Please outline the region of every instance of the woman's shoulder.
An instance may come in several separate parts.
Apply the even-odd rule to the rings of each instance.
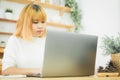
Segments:
[[[14,35],[13,35],[9,37],[8,42],[14,42],[18,41],[19,38]]]
[[[18,45],[19,42],[17,37],[13,35],[11,36],[10,36],[7,42],[6,48],[12,47],[13,48],[14,47],[15,49],[16,45]]]

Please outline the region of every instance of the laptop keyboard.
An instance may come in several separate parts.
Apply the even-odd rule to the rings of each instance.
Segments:
[[[31,74],[25,76],[29,77],[41,77],[40,73],[36,74]]]

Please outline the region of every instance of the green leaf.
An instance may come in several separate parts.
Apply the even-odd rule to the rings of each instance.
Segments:
[[[119,32],[117,36],[104,36],[102,39],[102,43],[103,43],[101,48],[104,50],[104,54],[106,55],[113,54],[120,53],[120,35]]]
[[[65,6],[72,8],[71,9],[71,17],[74,23],[75,27],[74,32],[79,32],[79,31],[81,27],[81,21],[82,17],[81,10],[79,10],[78,5],[76,1],[77,0],[65,0]]]

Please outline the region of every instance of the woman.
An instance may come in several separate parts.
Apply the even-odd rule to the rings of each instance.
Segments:
[[[46,23],[46,16],[45,12],[41,6],[40,6],[38,2],[32,2],[24,7],[19,17],[17,24],[16,31],[8,40],[8,42],[4,51],[4,56],[2,62],[2,74],[5,75],[24,74],[22,75],[37,74],[41,72],[41,71],[43,59],[44,51],[45,42],[45,38],[46,28],[45,29]]]

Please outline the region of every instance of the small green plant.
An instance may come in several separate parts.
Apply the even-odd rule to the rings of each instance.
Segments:
[[[82,27],[81,24],[82,14],[81,16],[81,11],[78,7],[78,5],[76,1],[77,0],[65,0],[65,6],[72,8],[71,9],[71,14],[70,12],[71,16],[71,17],[75,25],[74,33],[75,32],[79,32],[80,28]]]
[[[6,12],[13,13],[13,10],[9,8],[8,8],[4,11]]]
[[[104,36],[102,39],[103,44],[102,47],[103,50],[105,55],[114,54],[120,53],[120,33],[117,34],[119,35],[113,36]]]

